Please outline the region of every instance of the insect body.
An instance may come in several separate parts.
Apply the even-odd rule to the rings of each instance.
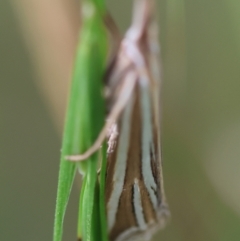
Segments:
[[[153,0],[135,0],[133,22],[121,43],[117,53],[110,66],[107,72],[106,85],[108,95],[107,98],[109,113],[107,122],[93,146],[84,153],[80,155],[72,156],[66,158],[73,161],[79,161],[87,158],[100,148],[102,142],[108,132],[108,161],[106,173],[106,206],[109,237],[110,241],[120,241],[149,240],[158,229],[163,227],[170,215],[166,201],[163,184],[163,180],[160,143],[160,105],[160,83],[161,75],[159,59],[159,47],[157,37],[158,33],[156,23],[153,18]]]
[[[109,138],[109,147],[106,186],[106,199],[108,226],[110,240],[123,241],[138,239],[143,240],[149,240],[154,232],[159,228],[163,227],[169,215],[168,207],[165,198],[163,183],[160,148],[159,105],[159,95],[160,75],[158,59],[158,49],[156,27],[151,15],[152,5],[146,0],[135,0],[135,12],[133,24],[127,33],[121,44],[120,48],[109,73],[107,84],[110,94],[108,100],[110,104],[110,110],[116,106],[116,102],[126,102],[124,107],[117,121]]]

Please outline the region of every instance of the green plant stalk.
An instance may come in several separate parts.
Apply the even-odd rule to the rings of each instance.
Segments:
[[[106,213],[105,198],[105,182],[106,176],[107,160],[105,156],[104,155],[101,164],[101,170],[99,180],[99,207],[100,215],[101,233],[101,239],[102,241],[106,241],[108,240],[107,225]],[[107,147],[105,142],[102,147],[102,149],[103,153],[107,153]]]
[[[68,108],[66,119],[61,157],[58,188],[54,227],[54,241],[60,241],[62,237],[63,221],[70,193],[77,167],[84,176],[83,187],[80,199],[80,211],[81,211],[79,223],[78,233],[83,236],[83,240],[91,240],[94,232],[94,221],[101,222],[93,219],[99,216],[94,215],[94,211],[99,213],[99,207],[95,211],[94,202],[94,198],[96,194],[96,185],[98,178],[97,174],[98,160],[98,153],[94,154],[89,160],[78,164],[65,160],[65,156],[82,153],[90,147],[97,137],[104,123],[104,113],[105,113],[103,93],[103,83],[102,79],[106,61],[107,45],[107,34],[102,19],[102,15],[96,6],[90,1],[83,1],[83,11],[82,16],[83,18],[75,64]],[[104,159],[106,154],[103,154]]]
[[[89,48],[84,47],[83,51],[89,58],[80,58],[84,60],[85,68],[82,69],[82,73],[94,82],[94,85],[89,85],[88,87],[91,93],[88,100],[90,104],[89,113],[90,118],[88,122],[92,121],[93,123],[91,139],[91,144],[95,141],[104,123],[104,110],[103,99],[101,91],[102,80],[105,64],[102,52],[102,46],[98,44],[104,41],[100,40],[106,38],[105,27],[100,25],[102,22],[102,17],[94,6],[87,3],[89,5],[83,7],[92,7],[92,11],[95,11],[92,17],[85,22],[83,28],[86,26],[89,34],[84,36],[87,39],[82,39],[82,42],[86,42]],[[100,230],[99,208],[96,208],[96,201],[97,183],[98,179],[97,172],[99,157],[99,153],[96,153],[91,156],[87,162],[78,164],[84,176],[85,181],[85,185],[80,198],[80,210],[82,210],[82,214],[80,214],[79,225],[79,230],[81,230],[82,240],[87,241],[99,240],[99,236],[96,234],[102,230]],[[79,63],[79,66],[83,66],[83,63]],[[105,157],[105,152],[101,155]]]
[[[78,237],[88,241],[108,241],[107,224],[106,220],[105,199],[105,186],[106,164],[106,143],[104,143],[101,151],[102,153],[102,158],[100,175],[99,180],[96,174],[97,166],[93,164],[99,162],[98,156],[99,158],[101,153],[97,153],[91,157],[92,160],[88,162],[89,168],[90,168],[84,177],[84,187],[81,191],[80,201],[79,226],[78,232],[79,236]],[[95,162],[94,158],[96,158],[97,162]]]
[[[96,159],[96,154],[90,158],[90,159],[88,163],[88,170],[85,177],[86,181],[86,185],[85,186],[83,191],[82,189],[83,194],[82,203],[80,201],[80,209],[82,210],[82,214],[80,214],[79,225],[81,227],[82,233],[82,240],[87,241],[99,240],[100,234],[101,234],[99,213],[99,209],[98,205],[99,201],[99,192],[97,176],[97,165],[93,165],[97,163],[98,159]]]
[[[78,220],[78,221],[81,220],[83,220],[84,215],[83,214],[83,205],[81,205],[83,201],[85,187],[86,185],[86,177],[84,178],[83,176],[82,183],[80,196],[79,205]],[[82,236],[82,225],[79,224],[78,227],[77,233],[77,237],[79,237],[79,240]]]

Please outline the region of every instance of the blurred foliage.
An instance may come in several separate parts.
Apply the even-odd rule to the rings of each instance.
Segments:
[[[172,214],[172,219],[168,227],[156,236],[154,240],[181,241],[238,241],[240,236],[240,196],[239,192],[240,174],[239,160],[240,124],[240,67],[240,5],[238,0],[201,0],[194,1],[184,0],[159,0],[159,18],[161,25],[161,38],[164,78],[163,86],[162,135],[165,187]],[[36,79],[26,46],[23,41],[16,18],[7,0],[0,0],[0,92],[1,130],[0,146],[1,150],[0,173],[1,183],[0,240],[51,240],[59,161],[60,140],[55,130],[46,106],[39,93],[34,81]],[[64,240],[75,240],[75,225],[77,218],[77,199],[78,191],[75,190],[70,201],[65,226]],[[124,30],[128,26],[131,10],[131,1],[108,1],[113,14]]]

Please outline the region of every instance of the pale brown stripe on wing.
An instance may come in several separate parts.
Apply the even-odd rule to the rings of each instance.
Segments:
[[[142,122],[140,100],[139,85],[135,91],[136,97],[134,103],[131,119],[130,146],[129,146],[126,172],[123,189],[119,202],[118,209],[116,216],[116,222],[112,229],[110,233],[110,240],[114,240],[121,234],[127,230],[133,227],[139,227],[136,219],[136,215],[133,203],[133,187],[136,178],[138,180],[138,184],[140,188],[140,193],[144,219],[146,224],[152,224],[157,220],[156,214],[150,199],[148,191],[144,184],[141,159],[142,159]],[[112,155],[111,153],[111,161],[115,164],[116,160],[115,160],[118,149],[117,147]],[[109,191],[107,195],[107,201],[110,197]],[[111,182],[112,174],[108,177]],[[140,230],[136,230],[136,234],[140,232]],[[113,164],[109,164],[109,169],[111,165]],[[112,166],[110,170],[113,170]],[[149,151],[150,153],[150,146]]]
[[[134,178],[140,178],[140,173],[139,167],[136,160],[136,153],[139,153],[138,149],[140,148],[139,146],[140,136],[138,137],[139,133],[141,129],[141,125],[138,121],[139,111],[137,107],[137,101],[135,97],[131,118],[131,122],[130,143],[128,153],[127,165],[123,188],[122,193],[120,197],[118,208],[116,215],[116,221],[110,233],[110,240],[114,240],[123,232],[128,229],[137,225],[135,217],[134,209],[133,204],[133,190]],[[118,148],[116,148],[115,152],[115,159],[117,155]],[[119,128],[121,131],[121,121],[120,119]],[[136,150],[133,152],[132,147]],[[134,170],[134,174],[132,173]],[[136,118],[137,116],[137,122]]]

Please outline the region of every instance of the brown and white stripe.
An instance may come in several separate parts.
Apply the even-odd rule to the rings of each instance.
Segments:
[[[149,240],[154,232],[159,228],[163,227],[169,216],[169,212],[164,193],[160,147],[159,106],[160,75],[158,57],[159,52],[158,47],[156,27],[155,23],[152,18],[153,1],[148,0],[135,0],[135,8],[133,23],[122,42],[116,58],[108,76],[107,85],[110,90],[110,95],[108,101],[110,110],[115,107],[117,102],[127,98],[123,96],[131,88],[131,93],[124,108],[114,126],[114,130],[110,134],[106,186],[106,201],[109,237],[111,241]]]

